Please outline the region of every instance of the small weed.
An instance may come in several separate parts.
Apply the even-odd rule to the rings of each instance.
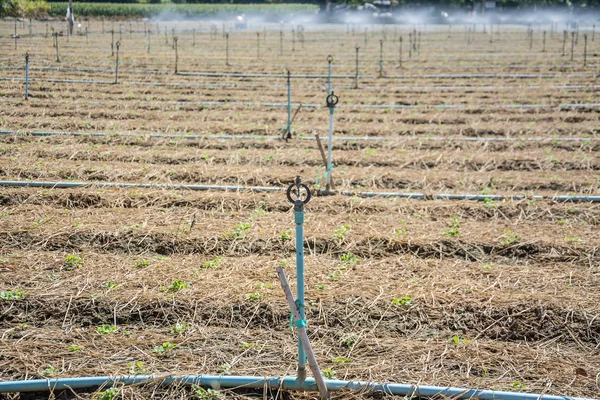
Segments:
[[[258,301],[262,299],[263,297],[263,295],[262,294],[258,292],[254,292],[246,295],[246,300],[251,301]]]
[[[441,234],[444,236],[454,237],[459,235],[460,233],[459,229],[457,228],[453,228]]]
[[[342,347],[350,348],[354,346],[359,340],[359,336],[357,334],[351,333],[353,334],[349,334],[342,338],[341,343]]]
[[[567,236],[563,239],[567,242],[571,243],[575,243],[579,244],[586,243],[578,237],[573,237]]]
[[[283,231],[280,236],[280,240],[283,241],[291,240],[291,231],[287,230],[289,231]]]
[[[465,344],[470,342],[470,340],[454,335],[451,340],[452,340],[452,342],[456,344],[460,343],[464,343]]]
[[[241,346],[243,350],[247,350],[251,348],[255,345],[253,342],[241,342]]]
[[[224,236],[229,237],[238,238],[242,238],[245,236],[245,232],[249,230],[251,228],[251,224],[249,223],[241,223],[237,224],[234,231],[224,234]]]
[[[110,289],[115,288],[119,285],[118,284],[112,281],[109,281],[102,284],[102,287]]]
[[[225,363],[219,366],[219,372],[224,375],[231,375],[232,371],[231,369],[232,367],[230,363],[228,362]]]
[[[219,256],[214,259],[206,262],[201,265],[201,268],[204,269],[212,269],[216,268],[219,264],[221,262],[222,258],[223,257]]]
[[[153,353],[162,354],[171,350],[176,347],[176,345],[170,342],[165,342],[161,344],[163,345],[157,345],[152,348]]]
[[[118,328],[114,325],[106,324],[104,324],[96,328],[97,333],[101,335],[112,334],[116,333],[118,330]]]
[[[118,388],[113,387],[111,388],[106,389],[108,390],[98,392],[94,397],[94,400],[113,400],[117,398],[120,392]]]
[[[496,202],[491,198],[484,198],[484,207],[489,208],[496,208],[497,206]]]
[[[77,352],[81,350],[81,346],[80,345],[76,345],[74,344],[69,347],[68,351],[73,353]]]
[[[526,385],[518,381],[514,381],[512,387],[513,385],[513,388],[523,389],[526,388]]]
[[[39,374],[47,378],[51,378],[56,376],[57,375],[63,371],[51,365],[49,365]]]
[[[328,278],[332,281],[339,281],[337,280],[341,279],[341,273],[338,271],[336,271],[328,276]]]
[[[267,283],[259,282],[255,284],[255,288],[258,289],[268,289],[272,287],[272,285],[271,283]]]
[[[71,254],[70,254],[65,257],[64,265],[63,266],[65,270],[69,271],[74,269],[83,264],[84,262],[83,258],[79,256]]]
[[[213,389],[205,389],[201,387],[196,385],[192,385],[191,390],[194,395],[194,396],[200,400],[214,400],[219,398],[221,394],[217,391]]]
[[[48,222],[54,218],[52,217],[44,217],[46,218],[41,218],[34,221],[33,224],[36,227],[38,227],[42,225],[47,222]]]
[[[188,328],[192,325],[188,323],[182,323],[178,322],[170,328],[170,333],[173,335],[178,335],[182,333]]]
[[[365,154],[368,156],[375,156],[377,153],[377,149],[373,148],[369,148],[365,149]]]
[[[151,265],[151,262],[147,260],[143,259],[141,259],[135,261],[134,266],[135,269],[139,269],[147,267]]]
[[[516,242],[520,239],[520,236],[517,234],[512,233],[510,230],[506,230],[503,236],[504,239],[503,242],[504,245],[508,245],[512,244]]]
[[[485,264],[481,267],[485,270],[489,270],[490,269],[495,265],[493,264]]]
[[[129,364],[129,369],[128,371],[130,375],[134,375],[146,373],[148,372],[147,368],[144,367],[144,363],[141,361],[137,361],[134,363]]]
[[[346,364],[350,362],[350,359],[345,357],[338,356],[338,357],[333,358],[332,361],[333,362],[337,364]]]
[[[15,289],[17,290],[0,291],[0,300],[5,301],[21,300],[24,299],[25,295],[23,291],[21,290]]]
[[[402,227],[394,229],[394,237],[398,238],[399,237],[407,233],[407,231],[406,227]]]
[[[325,378],[330,379],[334,379],[336,376],[336,371],[331,368],[325,368],[322,372],[322,374]]]
[[[325,285],[321,284],[319,286],[318,284],[315,288],[315,290],[317,290],[321,291],[325,290]]]
[[[167,287],[163,287],[165,291],[174,293],[187,288],[191,284],[189,283],[184,282],[181,280],[175,280]]]
[[[407,295],[400,297],[396,297],[392,299],[392,302],[397,305],[404,306],[408,306],[412,304],[413,303],[413,299],[408,295]]]
[[[351,264],[356,262],[358,261],[358,257],[352,253],[350,251],[349,253],[345,253],[340,257],[340,261],[343,263]]]
[[[343,224],[343,225],[337,228],[334,232],[332,236],[333,237],[339,239],[344,239],[349,233],[351,229],[351,225],[347,224]]]

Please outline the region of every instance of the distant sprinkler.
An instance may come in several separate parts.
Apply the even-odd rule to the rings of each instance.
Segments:
[[[448,18],[449,14],[447,12],[443,11],[442,10],[441,15],[443,18]]]

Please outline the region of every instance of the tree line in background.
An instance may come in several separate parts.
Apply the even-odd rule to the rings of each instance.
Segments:
[[[227,9],[236,6],[250,5],[257,7],[265,7],[276,4],[280,6],[291,7],[291,9],[281,8],[274,11],[279,12],[285,12],[312,11],[312,8],[293,8],[301,5],[317,7],[324,11],[330,5],[345,4],[354,7],[372,1],[364,0],[216,0],[96,0],[92,2],[74,3],[75,14],[96,17],[112,17],[116,16],[127,17],[151,17],[158,14],[163,10],[179,12],[189,16],[217,14],[218,7],[223,7],[223,12],[234,11],[238,9]],[[43,18],[49,16],[61,16],[63,4],[52,0],[0,0],[0,17]],[[551,7],[555,9],[573,7],[600,6],[600,0],[497,0],[497,6],[505,8],[540,8]],[[460,8],[469,9],[485,0],[392,0],[392,6],[399,7],[411,7]],[[184,4],[197,5],[186,11]],[[269,12],[269,9],[261,9],[260,12]],[[213,8],[207,6],[213,4]]]

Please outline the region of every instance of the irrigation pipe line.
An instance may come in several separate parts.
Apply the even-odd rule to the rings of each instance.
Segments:
[[[557,105],[545,104],[520,104],[498,105],[481,105],[477,106],[459,105],[424,105],[420,104],[412,105],[373,105],[363,104],[338,106],[342,109],[407,109],[436,110],[440,111],[445,109],[456,110],[481,110],[524,109],[547,109],[594,108],[600,107],[600,103],[562,103]],[[179,106],[192,106],[196,105],[205,106],[228,106],[269,107],[288,107],[288,103],[267,103],[236,101],[141,101],[138,103],[155,104],[171,104]],[[314,103],[302,103],[302,107],[309,108],[323,108],[323,105]],[[111,104],[110,102],[98,101],[92,101],[84,103],[88,105],[102,105]],[[20,100],[5,100],[5,102],[16,103],[20,103]],[[291,103],[291,106],[298,107],[301,103]],[[108,81],[95,81],[91,83],[108,83]],[[32,102],[41,103],[40,99]],[[69,81],[72,83],[82,83],[75,81]],[[109,83],[114,85],[114,82]]]
[[[335,137],[339,141],[348,141],[352,142],[359,141],[434,141],[457,142],[566,142],[591,142],[600,141],[600,138],[594,137],[528,137],[524,138],[508,137],[493,137],[489,138],[483,137],[429,137],[409,136],[387,137],[365,137],[349,136],[347,137]],[[281,140],[281,136],[277,135],[192,135],[170,134],[107,133],[101,132],[54,132],[34,131],[29,133],[32,136],[63,136],[86,137],[130,137],[153,138],[179,139],[220,140]],[[0,130],[0,135],[26,135],[27,133],[19,130]],[[315,138],[311,136],[300,136],[296,135],[295,139],[300,140],[312,141]],[[324,137],[320,137],[320,141],[327,142],[328,138]]]
[[[0,181],[0,187],[26,187],[59,189],[91,187],[109,188],[113,187],[122,188],[136,188],[178,190],[213,191],[239,192],[243,191],[262,192],[282,192],[287,188],[277,187],[238,186],[200,185],[172,184],[125,183],[113,182],[57,182],[35,181]],[[600,196],[583,196],[561,195],[550,196],[538,195],[506,195],[450,194],[399,193],[389,192],[364,192],[340,191],[339,194],[345,196],[396,198],[423,200],[461,200],[484,201],[496,201],[509,200],[514,201],[529,200],[563,202],[587,202],[596,203],[600,202]]]
[[[359,88],[362,90],[378,90],[387,89],[392,91],[399,90],[451,91],[468,90],[528,90],[547,89],[551,90],[558,89],[599,89],[600,85],[551,85],[546,87],[539,85],[513,86],[496,86],[492,85],[482,86],[398,86],[394,87],[371,85],[364,85]],[[223,87],[238,88],[242,87],[247,88],[279,88],[286,87],[286,84],[256,84],[234,83],[213,83],[159,82],[143,82],[129,81],[120,83],[126,85],[178,87]],[[54,79],[50,78],[44,79],[34,79],[38,81],[57,83],[115,83],[112,81],[83,80],[61,79]],[[354,89],[354,85],[332,85],[332,89]],[[24,81],[24,78],[0,78],[0,81]],[[321,89],[322,85],[316,85],[307,84],[299,86],[303,88],[317,88]],[[113,73],[113,71],[105,71]]]
[[[297,377],[231,376],[197,375],[167,376],[137,375],[135,376],[106,376],[71,378],[44,379],[0,382],[0,393],[48,391],[70,389],[77,389],[97,387],[108,387],[118,385],[130,385],[155,382],[163,386],[174,384],[187,385],[194,385],[216,389],[262,389],[287,390],[318,391],[315,378],[307,378],[303,381],[299,381]],[[591,399],[542,394],[449,387],[427,386],[392,383],[380,383],[360,381],[323,380],[328,390],[335,391],[344,390],[377,391],[396,396],[419,397],[438,397],[442,396],[457,399],[502,400],[594,400]]]

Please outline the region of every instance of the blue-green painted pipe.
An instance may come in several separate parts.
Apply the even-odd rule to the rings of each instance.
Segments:
[[[53,390],[76,389],[138,384],[146,382],[153,382],[163,385],[179,384],[184,385],[195,385],[217,389],[249,388],[258,389],[268,388],[273,389],[307,391],[318,391],[314,378],[308,378],[301,382],[295,377],[228,376],[197,375],[169,376],[156,376],[138,375],[136,376],[103,376],[91,377],[46,379],[0,382],[0,393],[29,392],[40,392]],[[599,400],[597,399],[561,396],[544,394],[499,391],[463,388],[413,385],[409,384],[381,383],[358,381],[325,380],[326,387],[333,392],[345,389],[365,391],[378,391],[397,396],[418,397],[447,397],[457,399],[501,400]]]
[[[297,288],[296,304],[299,310],[302,320],[305,320],[305,293],[304,270],[304,209],[298,211],[294,211],[295,222],[296,226],[296,262]],[[298,342],[298,379],[304,381],[306,377],[306,361],[307,359],[305,351],[299,337]]]
[[[216,191],[235,191],[276,192],[285,191],[285,188],[275,187],[202,185],[168,184],[127,183],[109,182],[57,182],[35,181],[0,181],[0,186],[9,187],[30,187],[63,189],[64,188],[97,187],[142,188],[179,190]],[[448,200],[497,201],[506,200],[519,201],[528,199],[561,202],[587,202],[600,203],[600,196],[544,195],[534,195],[530,196],[520,195],[486,195],[464,194],[436,194],[428,195],[421,193],[370,192],[363,192],[343,191],[339,194],[346,196],[398,198],[426,200]]]

